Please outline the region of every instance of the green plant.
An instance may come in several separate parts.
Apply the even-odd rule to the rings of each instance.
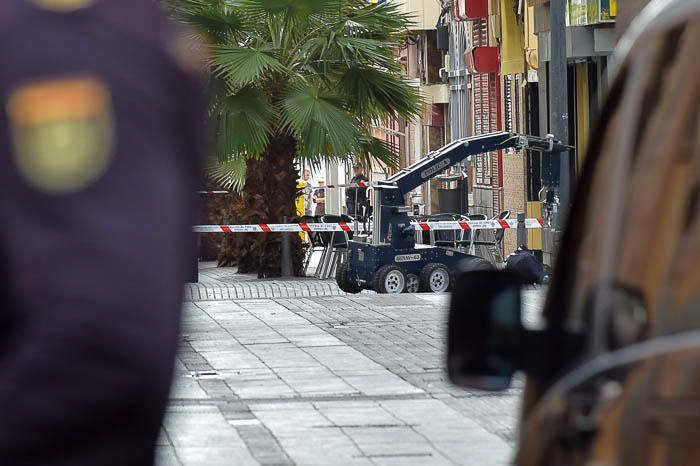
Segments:
[[[295,217],[296,161],[318,167],[326,160],[353,160],[367,165],[374,158],[390,166],[396,166],[397,156],[384,141],[371,137],[370,122],[397,116],[410,119],[419,112],[422,100],[401,74],[396,54],[411,19],[389,3],[377,5],[365,0],[171,0],[166,3],[177,19],[191,27],[198,40],[208,42],[211,52],[207,64],[212,101],[209,113],[216,138],[215,161],[208,170],[210,177],[225,187],[241,192],[245,208],[235,216],[242,222],[278,222],[284,217]],[[235,248],[229,248],[226,260],[244,269],[255,268],[260,276],[276,275],[279,265],[278,238],[268,236],[234,240]]]

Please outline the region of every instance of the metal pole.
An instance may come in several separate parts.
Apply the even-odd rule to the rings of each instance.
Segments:
[[[517,247],[519,248],[523,246],[527,248],[528,242],[526,224],[525,225],[526,213],[517,213]]]
[[[292,262],[289,232],[284,232],[286,233],[282,233],[281,252],[281,275],[284,277],[289,277],[293,275],[292,270]],[[286,224],[288,222],[288,218],[285,215],[282,220],[282,223]]]
[[[326,214],[339,215],[343,214],[342,201],[343,189],[326,189]],[[340,168],[337,162],[328,162],[326,165],[326,172],[327,184],[336,185],[341,183],[341,177],[339,173]]]
[[[552,0],[550,4],[551,24],[551,36],[550,87],[550,132],[564,144],[568,146],[569,138],[568,91],[566,28],[566,5],[564,0]],[[557,228],[559,231],[565,220],[565,215],[569,200],[570,176],[569,152],[553,155],[559,158],[559,206],[557,218]]]
[[[564,144],[568,144],[569,136],[567,55],[566,6],[565,0],[550,0],[550,20],[551,18],[549,76],[545,75],[549,89],[548,132]],[[566,213],[569,200],[570,181],[569,152],[542,154],[542,183],[545,188],[542,213],[545,220],[545,227],[542,232],[543,245],[542,250],[545,264],[552,266],[554,265],[566,218]],[[539,89],[542,93],[545,89],[542,85]]]

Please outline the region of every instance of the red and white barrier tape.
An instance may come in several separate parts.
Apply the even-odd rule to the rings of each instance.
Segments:
[[[288,224],[260,224],[238,225],[199,225],[192,228],[195,233],[266,233],[289,232],[327,232],[340,231],[353,232],[352,225],[344,222],[337,223],[310,223]],[[412,224],[417,231],[472,230],[505,229],[516,229],[518,224],[516,218],[506,220],[483,220],[453,221],[421,222]],[[530,229],[541,229],[544,224],[542,218],[530,218],[525,220],[525,228]]]
[[[340,231],[353,232],[352,226],[344,222],[338,223],[310,223],[288,224],[259,224],[237,225],[202,225],[193,227],[193,231],[199,233],[265,233],[288,232],[327,232]]]
[[[507,219],[505,220],[480,220],[448,221],[422,222],[416,223],[416,229],[425,231],[436,230],[477,230],[500,229],[516,229],[518,225],[518,219]],[[526,229],[540,229],[544,226],[544,222],[542,218],[529,218],[524,220]]]

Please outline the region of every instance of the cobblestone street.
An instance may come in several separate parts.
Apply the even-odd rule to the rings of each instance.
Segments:
[[[496,395],[466,391],[449,386],[444,373],[444,336],[448,296],[427,294],[390,296],[373,294],[343,295],[332,282],[307,279],[285,281],[248,280],[223,269],[202,269],[201,284],[187,286],[205,294],[190,295],[185,305],[185,318],[174,391],[159,446],[160,466],[181,465],[506,465],[511,455],[519,389]],[[229,294],[213,293],[225,288]],[[242,294],[232,300],[231,292]]]

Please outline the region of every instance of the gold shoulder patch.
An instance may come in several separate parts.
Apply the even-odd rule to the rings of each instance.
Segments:
[[[58,193],[76,191],[84,188],[96,181],[108,167],[112,155],[113,131],[111,100],[109,90],[103,82],[91,76],[82,76],[28,83],[17,88],[8,100],[7,111],[11,127],[14,147],[14,159],[19,171],[28,182],[38,189]]]
[[[38,7],[49,11],[64,12],[69,12],[84,9],[94,4],[98,0],[30,0]]]

